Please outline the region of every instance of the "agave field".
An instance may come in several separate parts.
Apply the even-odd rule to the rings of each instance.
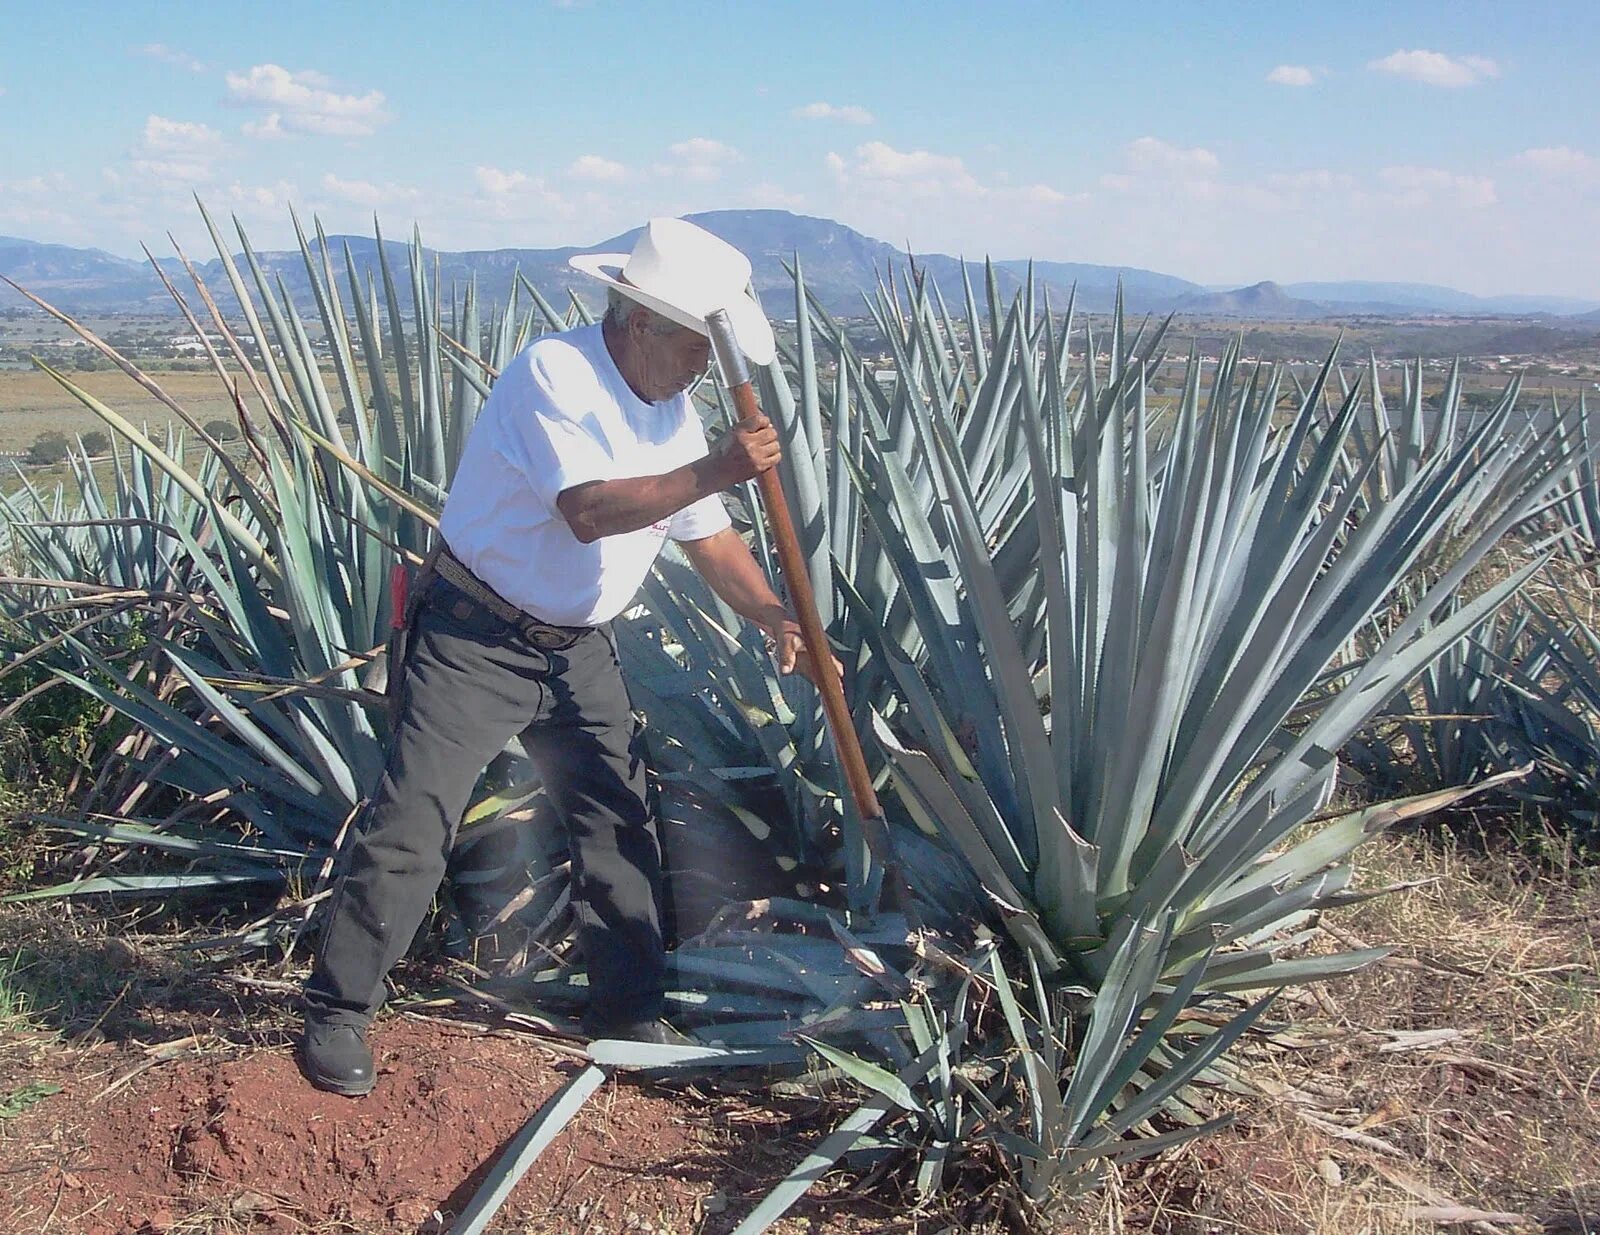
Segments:
[[[1108,1169],[1220,1127],[1216,1093],[1254,1085],[1246,1046],[1287,1028],[1274,996],[1365,967],[1382,949],[1328,950],[1313,928],[1324,911],[1391,890],[1356,879],[1359,846],[1386,828],[1474,793],[1499,794],[1592,837],[1600,788],[1600,640],[1593,615],[1539,587],[1548,555],[1593,572],[1598,439],[1586,407],[1536,406],[1513,379],[1492,411],[1466,419],[1457,380],[1425,392],[1420,367],[1397,393],[1335,354],[1309,378],[1250,363],[1233,348],[1212,366],[1192,355],[1179,399],[1146,397],[1171,324],[1079,319],[1071,304],[888,273],[864,301],[893,352],[894,383],[881,385],[840,324],[810,301],[796,261],[793,334],[757,387],[787,446],[783,479],[888,819],[880,836],[856,817],[812,688],[776,674],[760,643],[670,549],[617,637],[650,738],[681,938],[673,954],[672,1014],[706,1049],[606,1047],[528,1129],[456,1230],[479,1230],[514,1175],[613,1068],[763,1069],[855,1092],[857,1105],[738,1229],[763,1231],[847,1152],[891,1158],[925,1197],[978,1163],[1032,1216],[1101,1183]],[[506,289],[436,287],[417,241],[406,268],[361,269],[317,232],[300,240],[317,301],[308,315],[267,279],[241,230],[236,248],[207,217],[230,286],[173,290],[236,404],[243,445],[218,443],[157,382],[87,335],[189,428],[156,437],[47,368],[109,427],[119,447],[109,476],[75,456],[73,492],[16,484],[0,501],[0,636],[6,673],[38,681],[10,709],[45,691],[80,691],[104,711],[100,745],[69,811],[41,821],[86,839],[93,862],[78,878],[21,895],[199,898],[236,907],[212,948],[301,963],[344,841],[381,766],[390,563],[424,556],[466,435],[501,366],[536,334],[588,320],[582,304],[554,305],[524,280]],[[582,999],[582,963],[572,956],[564,858],[542,817],[541,789],[514,747],[488,769],[461,832],[458,913],[466,929],[492,938],[498,1005],[555,1024]],[[749,493],[729,503],[776,576],[762,512]],[[712,432],[730,415],[710,382],[699,397]]]

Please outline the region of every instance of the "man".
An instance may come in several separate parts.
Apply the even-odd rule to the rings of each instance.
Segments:
[[[610,304],[602,323],[539,338],[501,374],[471,433],[441,519],[442,549],[411,626],[388,761],[335,890],[306,997],[301,1066],[314,1085],[353,1097],[370,1092],[375,1076],[365,1033],[382,999],[384,977],[406,950],[443,875],[456,826],[483,766],[519,733],[570,840],[574,903],[591,994],[583,1025],[590,1034],[659,1042],[684,1040],[662,1022],[664,954],[659,922],[660,846],[645,794],[645,773],[609,622],[631,604],[667,536],[676,539],[707,582],[735,611],[762,627],[783,671],[811,672],[798,630],[730,522],[718,494],[777,464],[781,448],[769,421],[738,425],[710,448],[686,392],[708,367],[707,313],[727,310],[742,349],[757,364],[769,363],[775,350],[766,317],[746,292],[751,266],[740,252],[688,222],[661,218],[648,223],[632,254],[573,258],[574,267],[608,284]]]

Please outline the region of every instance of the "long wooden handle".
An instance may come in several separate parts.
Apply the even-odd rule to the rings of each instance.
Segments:
[[[877,798],[818,611],[812,584],[777,469],[773,467],[759,474],[757,479],[783,575],[822,699],[824,711],[850,790],[863,819],[880,820],[883,812]],[[748,422],[762,415],[744,358],[726,314],[720,311],[707,316],[708,331],[724,378],[741,421]]]

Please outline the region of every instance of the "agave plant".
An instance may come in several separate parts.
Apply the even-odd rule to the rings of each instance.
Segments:
[[[1558,617],[1535,605],[1530,605],[1532,623],[1515,656],[1493,656],[1499,740],[1517,756],[1534,764],[1534,775],[1513,789],[1516,796],[1554,817],[1578,839],[1591,846],[1600,840],[1600,635],[1563,601],[1566,612]]]
[[[1224,1055],[1282,986],[1346,973],[1375,954],[1301,955],[1315,913],[1353,898],[1350,854],[1373,831],[1442,797],[1326,815],[1341,746],[1413,677],[1515,593],[1537,563],[1451,609],[1459,584],[1505,532],[1534,513],[1580,458],[1579,446],[1517,420],[1515,387],[1483,421],[1399,452],[1375,387],[1350,386],[1325,417],[1334,357],[1303,393],[1230,349],[1212,371],[1191,354],[1181,400],[1155,425],[1145,396],[1169,326],[1086,325],[1025,289],[1010,305],[965,283],[955,315],[931,283],[887,279],[868,305],[895,358],[896,383],[880,388],[841,325],[810,300],[797,261],[795,340],[761,379],[763,402],[786,438],[785,482],[829,630],[849,662],[849,701],[887,795],[887,844],[854,816],[813,691],[776,675],[754,638],[670,554],[618,634],[636,701],[650,720],[668,835],[754,838],[770,849],[790,895],[727,908],[675,954],[677,1005],[727,1048],[798,1057],[800,1040],[874,1093],[742,1229],[763,1229],[823,1165],[869,1135],[918,1150],[926,1189],[981,1136],[1011,1155],[1023,1193],[1036,1202],[1091,1179],[1106,1159],[1153,1151],[1210,1125],[1185,1086],[1228,1074]],[[57,373],[164,480],[148,503],[182,623],[160,630],[154,688],[74,631],[50,650],[57,673],[134,721],[150,738],[138,770],[174,794],[178,813],[61,821],[112,843],[177,851],[188,867],[160,887],[291,881],[296,892],[241,937],[256,944],[296,937],[376,766],[381,719],[371,671],[390,615],[383,577],[394,554],[419,555],[471,421],[498,368],[534,331],[572,321],[520,281],[509,307],[484,320],[473,288],[443,313],[418,243],[409,252],[409,288],[394,278],[385,246],[365,278],[347,249],[343,297],[323,233],[300,244],[332,363],[324,374],[294,301],[271,284],[241,231],[247,281],[212,227],[230,284],[259,347],[241,347],[203,285],[196,288],[237,372],[249,460],[205,439],[200,474]],[[560,947],[562,890],[553,855],[518,853],[525,902],[547,947]],[[513,766],[485,784],[465,831],[502,827],[538,808],[538,785]],[[552,967],[530,988],[544,1004],[575,996],[575,974]],[[673,882],[717,881],[714,841]],[[38,567],[69,583],[101,564],[67,558]],[[770,563],[761,510],[749,502],[740,516]],[[65,889],[138,888],[128,875]],[[333,392],[355,414],[352,438],[340,426]]]
[[[1518,747],[1508,742],[1503,722],[1503,684],[1496,671],[1497,664],[1514,662],[1526,641],[1530,621],[1526,608],[1518,603],[1490,615],[1432,662],[1419,676],[1410,689],[1396,696],[1365,732],[1354,735],[1340,754],[1364,779],[1368,793],[1383,795],[1418,787],[1439,788],[1470,783],[1525,762]]]
[[[1500,802],[1513,808],[1519,802],[1537,809],[1580,841],[1594,840],[1600,783],[1600,639],[1556,589],[1552,593],[1565,611],[1558,619],[1530,595],[1485,620],[1424,670],[1412,690],[1397,697],[1377,718],[1382,730],[1353,738],[1341,753],[1365,779],[1369,793],[1399,792],[1403,787],[1437,789],[1521,769],[1524,774],[1505,782]],[[1393,743],[1396,733],[1405,739],[1402,748]]]
[[[1577,561],[1591,561],[1600,547],[1600,478],[1594,461],[1597,429],[1587,410],[1586,397],[1580,392],[1576,415],[1563,418],[1557,403],[1552,398],[1552,413],[1556,421],[1557,431],[1573,439],[1581,462],[1562,482],[1551,510],[1561,523],[1557,535],[1567,555]]]

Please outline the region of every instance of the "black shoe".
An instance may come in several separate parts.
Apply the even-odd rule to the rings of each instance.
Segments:
[[[663,1020],[650,1020],[614,1024],[586,1029],[592,1039],[619,1040],[666,1046],[698,1047],[704,1045],[678,1032]]]
[[[308,1022],[300,1043],[299,1060],[303,1074],[318,1088],[344,1096],[359,1097],[368,1094],[375,1085],[373,1056],[364,1039],[363,1031],[349,1025],[330,1025]]]

